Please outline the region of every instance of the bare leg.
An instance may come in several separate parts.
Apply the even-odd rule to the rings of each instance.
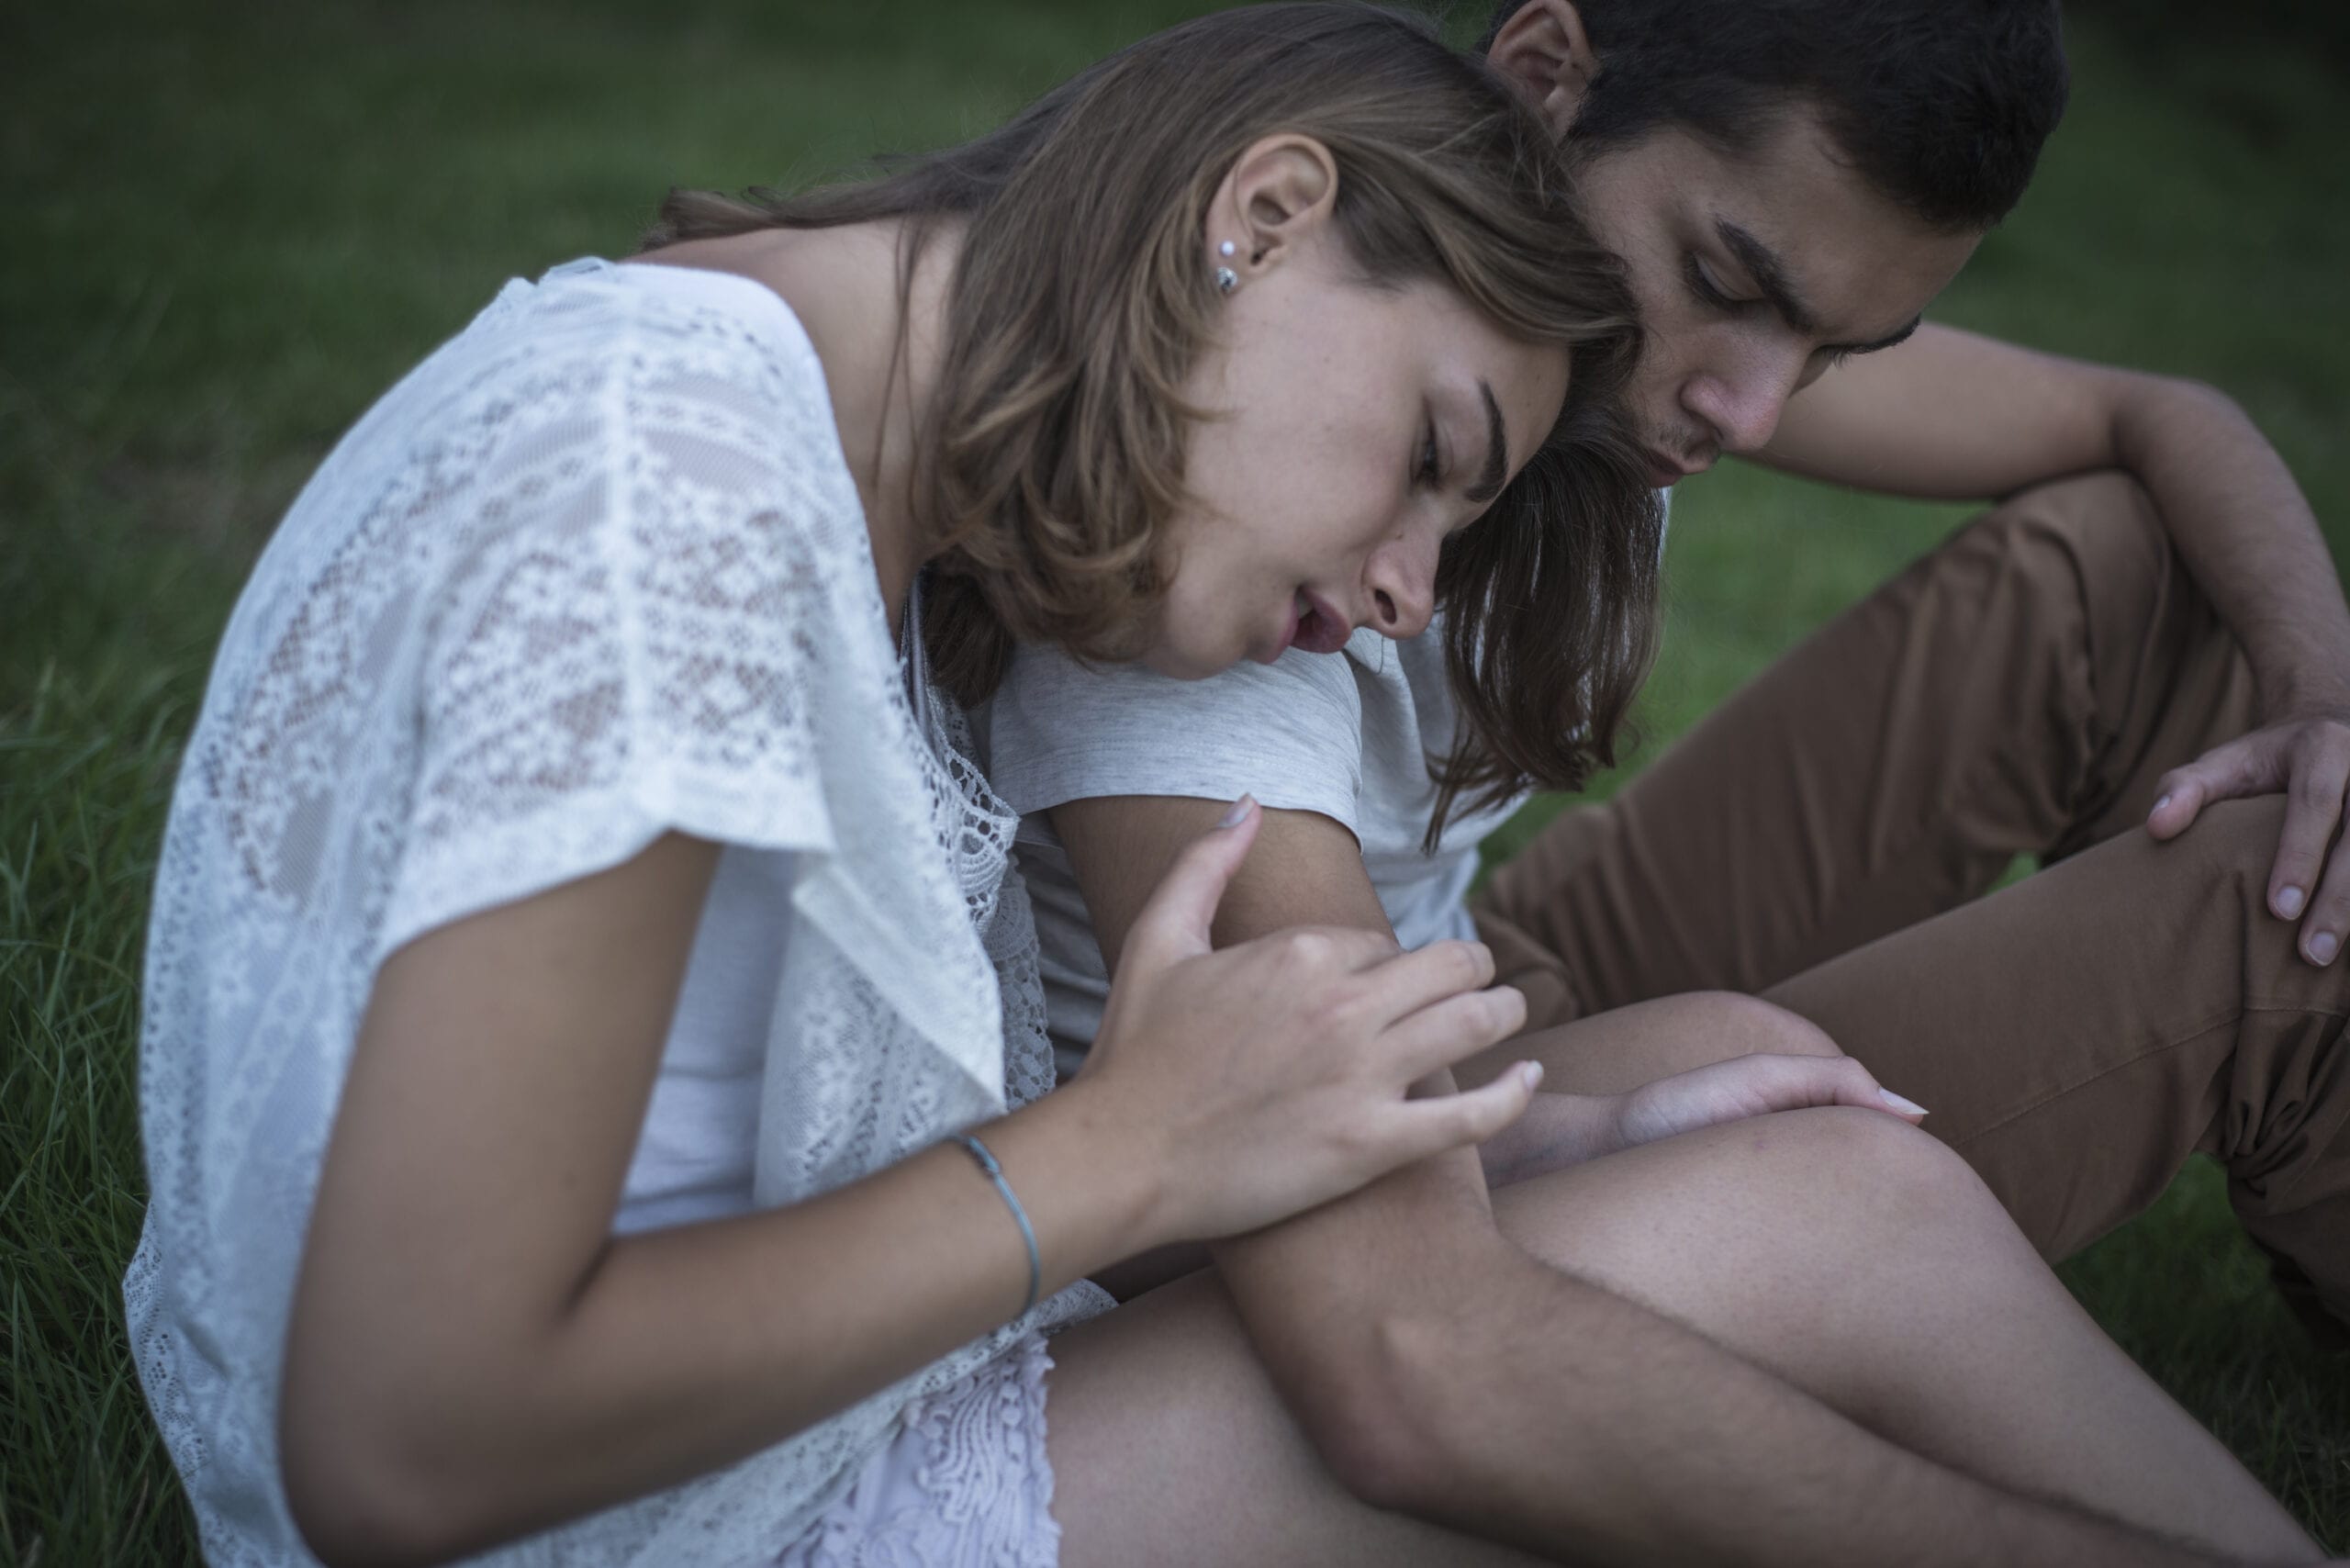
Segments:
[[[1046,1414],[1064,1568],[1290,1565],[1302,1563],[1508,1565],[1530,1563],[1534,1558],[1360,1502],[1334,1478],[1283,1406],[1214,1271],[1203,1271],[1056,1338]]]
[[[1760,1119],[1655,1145],[1513,1188],[1495,1199],[1503,1231],[1536,1256],[1678,1318],[1904,1449],[2020,1494],[2052,1497],[2261,1562],[2312,1562],[2318,1553],[2281,1509],[2080,1315],[1964,1165],[1931,1141],[1882,1117],[1825,1111]],[[1280,1404],[1219,1283],[1208,1273],[1180,1282],[1058,1339],[1049,1418],[1066,1562],[1072,1568],[1101,1562],[1497,1562],[1521,1560],[1359,1502],[1329,1475]],[[1575,1469],[1527,1458],[1540,1434],[1494,1428],[1491,1413],[1523,1405],[1504,1392],[1574,1330],[1571,1325],[1486,1323],[1474,1301],[1435,1301],[1449,1349],[1421,1368],[1425,1397],[1414,1414],[1473,1472],[1542,1471],[1560,1487],[1577,1484]],[[1706,1406],[1712,1389],[1675,1387],[1661,1369],[1652,1395],[1659,1409]],[[1395,1286],[1404,1296],[1450,1276],[1440,1254]],[[1633,1423],[1611,1430],[1610,1442],[1639,1446],[1643,1432]],[[1674,1475],[1675,1452],[1646,1457],[1657,1475]],[[1435,1255],[1456,1239],[1430,1238]]]
[[[1538,1257],[1680,1319],[1909,1450],[2019,1493],[2046,1496],[2261,1561],[2311,1561],[2318,1555],[2309,1538],[2224,1449],[2137,1369],[2076,1304],[1964,1161],[1936,1142],[1891,1119],[1858,1112],[1807,1111],[1736,1124],[1647,1147],[1494,1194],[1502,1230]]]

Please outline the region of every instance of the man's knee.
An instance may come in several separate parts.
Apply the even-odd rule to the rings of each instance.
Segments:
[[[2143,554],[2159,554],[2169,548],[2169,536],[2153,498],[2134,476],[2121,470],[2102,470],[2039,485],[2019,491],[1982,516],[1974,527],[2010,537],[2029,532],[2065,540],[2076,549],[2101,555],[2119,548]]]
[[[2132,476],[2109,469],[2038,486],[2019,492],[1976,520],[1956,541],[1963,551],[1989,553],[2009,566],[2001,579],[2080,604],[2094,621],[2117,615],[2143,621],[2154,614],[2177,570],[2167,530],[2150,495]]]

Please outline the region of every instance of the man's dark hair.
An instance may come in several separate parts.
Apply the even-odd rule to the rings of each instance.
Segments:
[[[1576,7],[1599,67],[1571,134],[1584,151],[1622,145],[1659,128],[1679,124],[1729,151],[1751,150],[1791,103],[1814,106],[1836,143],[1875,190],[1932,226],[1956,230],[1986,230],[2013,207],[2028,184],[2040,150],[2062,116],[2069,86],[2056,0],[1577,0]],[[1483,39],[1487,48],[1525,0],[1502,0]]]

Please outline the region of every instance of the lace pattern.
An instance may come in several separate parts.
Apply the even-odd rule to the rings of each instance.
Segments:
[[[384,398],[336,448],[273,538],[229,626],[174,795],[151,913],[141,1047],[142,1115],[152,1198],[124,1291],[137,1365],[214,1564],[308,1562],[279,1492],[274,1412],[286,1311],[325,1143],[375,968],[421,932],[620,863],[667,830],[798,855],[794,929],[768,1042],[755,1186],[764,1204],[809,1198],[1042,1092],[1052,1081],[1026,897],[1005,862],[1013,818],[965,758],[960,716],[946,702],[910,705],[877,592],[864,523],[813,352],[779,299],[741,278],[588,263],[517,285]],[[767,1563],[885,1441],[907,1404],[951,1386],[1032,1330],[1095,1311],[1098,1298],[1076,1288],[857,1406],[723,1473],[504,1549],[487,1561],[515,1563]]]
[[[1051,1511],[1054,1478],[1046,1445],[1046,1377],[1053,1363],[1041,1336],[1029,1336],[1008,1352],[907,1410],[899,1436],[821,1516],[813,1528],[776,1560],[776,1568],[1056,1568],[1061,1530]]]

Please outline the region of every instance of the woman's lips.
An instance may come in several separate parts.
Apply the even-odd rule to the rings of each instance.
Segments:
[[[1276,662],[1287,650],[1295,637],[1300,617],[1298,600],[1293,597],[1288,608],[1282,629],[1276,639],[1270,653],[1250,655],[1255,661],[1269,666]]]
[[[1259,663],[1271,665],[1292,646],[1315,654],[1331,654],[1342,648],[1351,635],[1352,626],[1324,599],[1309,590],[1300,589],[1290,601],[1283,628],[1268,655],[1253,655]]]
[[[1293,606],[1290,644],[1308,653],[1332,654],[1343,648],[1354,631],[1348,621],[1317,595],[1302,589]]]

